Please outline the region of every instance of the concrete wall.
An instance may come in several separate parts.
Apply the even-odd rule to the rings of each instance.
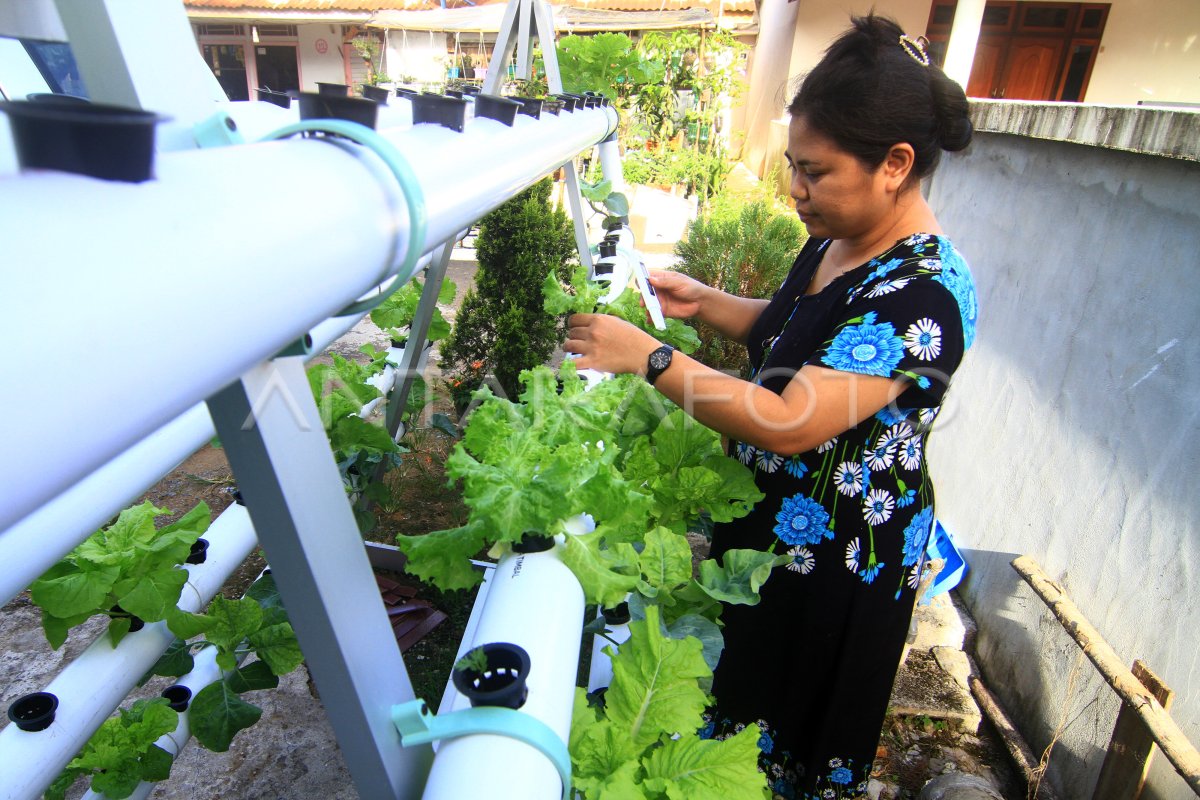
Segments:
[[[1200,740],[1200,497],[1200,163],[1099,147],[984,131],[965,154],[948,157],[933,182],[931,199],[941,223],[972,264],[982,304],[978,340],[956,379],[930,457],[938,492],[938,516],[964,545],[971,570],[960,591],[979,623],[978,654],[986,681],[1011,711],[1039,754],[1063,725],[1050,761],[1050,778],[1066,797],[1090,797],[1118,709],[1116,696],[1008,563],[1018,554],[1029,554],[1057,580],[1127,664],[1140,657],[1176,692],[1173,716],[1193,743]],[[1159,754],[1145,798],[1192,798],[1192,793]],[[1047,105],[1017,115],[1032,129],[1037,116],[1062,112]],[[1200,141],[1200,115],[1186,115],[1190,141]],[[1159,115],[1169,113],[1127,109],[1126,114]]]
[[[1200,3],[1195,0],[1155,0],[1151,5],[1142,0],[1111,0],[1112,6],[1085,99],[1089,103],[1116,104],[1135,104],[1139,101],[1178,102],[1200,103]]]
[[[301,71],[302,91],[317,91],[316,82],[346,83],[346,72],[341,45],[342,41],[342,25],[320,24],[301,24],[297,26],[299,39],[298,50]]]

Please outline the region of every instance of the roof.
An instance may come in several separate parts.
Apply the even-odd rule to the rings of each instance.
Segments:
[[[197,18],[252,19],[306,19],[362,21],[378,14],[388,16],[398,12],[467,10],[506,5],[502,0],[184,0],[188,15]],[[558,0],[557,10],[666,13],[706,11],[711,19],[723,14],[752,15],[755,10],[755,0]],[[700,15],[688,14],[692,18]]]
[[[666,30],[686,27],[713,26],[717,23],[714,15],[706,8],[681,8],[658,11],[620,11],[587,9],[553,5],[552,14],[555,30],[566,32],[620,31],[661,29]],[[504,3],[485,3],[472,8],[417,10],[406,11],[396,10],[380,11],[372,15],[369,25],[375,27],[412,30],[479,32],[497,32],[502,22],[505,9]]]

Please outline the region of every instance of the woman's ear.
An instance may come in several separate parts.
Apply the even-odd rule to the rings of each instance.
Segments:
[[[912,146],[904,141],[892,146],[887,155],[881,167],[885,185],[890,191],[899,191],[907,182],[915,164],[915,152]]]

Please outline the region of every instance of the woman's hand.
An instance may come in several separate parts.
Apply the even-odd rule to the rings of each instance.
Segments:
[[[646,369],[648,357],[661,343],[637,327],[615,316],[600,314],[574,314],[569,319],[568,337],[562,348],[567,352],[581,355],[575,361],[576,367],[614,373],[641,373]]]
[[[700,313],[705,294],[710,291],[708,287],[692,278],[677,272],[666,270],[650,270],[649,275],[650,283],[654,288],[665,317],[683,319],[691,318]]]

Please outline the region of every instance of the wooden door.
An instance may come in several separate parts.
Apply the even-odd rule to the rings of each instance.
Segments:
[[[989,98],[996,97],[1004,55],[1007,47],[1008,37],[984,34],[980,39],[977,45],[972,68],[965,94],[972,97]]]
[[[1000,97],[1007,99],[1040,100],[1054,99],[1057,87],[1065,42],[1061,39],[1046,37],[1019,37],[1011,39],[1000,85]]]

